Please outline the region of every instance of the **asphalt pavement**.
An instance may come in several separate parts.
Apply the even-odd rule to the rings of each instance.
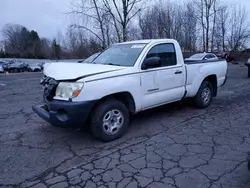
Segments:
[[[57,188],[72,187],[102,188],[107,187],[127,187],[170,188],[174,187],[187,188],[250,188],[250,173],[247,169],[247,158],[250,151],[250,119],[249,115],[250,105],[250,81],[247,77],[247,69],[243,66],[230,64],[228,71],[228,80],[225,86],[219,90],[218,97],[213,100],[213,104],[209,108],[201,110],[195,108],[188,102],[179,102],[143,112],[133,117],[128,133],[118,140],[108,143],[103,143],[94,139],[89,133],[68,129],[57,128],[50,125],[33,113],[31,106],[42,102],[42,90],[39,84],[42,73],[25,73],[5,75],[0,75],[0,187],[34,187],[38,188],[49,187]]]

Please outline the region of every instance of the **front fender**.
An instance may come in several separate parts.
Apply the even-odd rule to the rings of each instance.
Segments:
[[[78,97],[74,98],[73,101],[86,101],[99,100],[107,96],[118,93],[125,92],[129,92],[132,96],[134,100],[135,104],[136,112],[140,110],[141,108],[141,95],[140,76],[138,75],[130,75],[128,76],[121,76],[110,78],[106,78],[94,81],[90,81],[86,82],[85,83],[84,87]]]

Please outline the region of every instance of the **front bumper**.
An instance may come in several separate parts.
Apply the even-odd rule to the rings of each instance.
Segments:
[[[33,106],[32,108],[35,113],[43,119],[53,125],[61,127],[80,128],[84,126],[90,114],[95,103],[95,101],[79,102],[62,101],[58,100],[53,100],[50,102],[46,102],[46,104],[38,106]]]

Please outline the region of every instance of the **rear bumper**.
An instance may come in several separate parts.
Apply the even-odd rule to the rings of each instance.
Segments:
[[[33,106],[32,108],[35,113],[43,119],[51,124],[56,126],[63,127],[80,128],[84,126],[90,114],[95,103],[95,101],[79,102],[73,102],[65,101],[53,100],[50,102],[46,102],[48,103],[38,106]]]

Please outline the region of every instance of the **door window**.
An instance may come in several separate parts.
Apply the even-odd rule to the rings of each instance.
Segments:
[[[172,66],[177,64],[176,55],[175,49],[173,44],[161,44],[154,46],[148,53],[146,57],[146,58],[155,57],[159,57],[161,60],[161,67]]]

